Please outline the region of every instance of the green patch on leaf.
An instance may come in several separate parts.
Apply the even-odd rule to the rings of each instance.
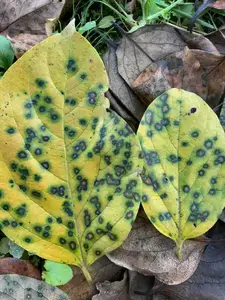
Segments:
[[[204,101],[195,94],[177,89],[172,89],[157,98],[147,109],[141,121],[138,131],[138,135],[141,145],[145,164],[142,174],[143,187],[142,202],[146,213],[153,224],[160,232],[177,242],[178,255],[181,256],[181,248],[184,241],[201,235],[213,226],[225,204],[225,185],[224,181],[225,171],[225,138],[223,130],[216,115]]]
[[[110,16],[104,16],[106,17],[102,18],[98,25],[98,29],[99,28],[103,29],[111,27],[116,20],[115,19],[113,16],[109,15]]]
[[[46,283],[47,283],[54,286],[63,285],[65,284],[72,279],[73,275],[73,272],[70,266],[63,264],[58,263],[46,260],[44,265],[45,271],[42,272],[42,279],[44,279]]]
[[[94,28],[96,28],[96,21],[89,21],[91,22],[87,22],[84,26],[79,27],[78,32],[80,34],[82,34]]]

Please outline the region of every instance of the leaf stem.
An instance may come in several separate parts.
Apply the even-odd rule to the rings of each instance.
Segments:
[[[182,258],[182,252],[183,242],[185,242],[179,239],[176,241],[176,247],[177,245],[176,250],[176,254],[179,260],[183,259]]]
[[[94,1],[102,4],[106,6],[116,13],[118,17],[122,19],[127,23],[132,26],[136,25],[136,22],[131,18],[130,20],[129,17],[130,16],[125,13],[125,15],[120,12],[115,8],[106,2],[104,1],[106,0],[96,0]],[[117,3],[116,3],[117,5],[119,4]]]
[[[92,281],[91,275],[90,274],[86,266],[84,264],[81,268],[84,275],[88,283],[91,283]]]
[[[146,20],[149,21],[157,18],[167,13],[171,10],[176,6],[182,3],[184,1],[182,0],[178,0],[172,3],[168,6],[165,7],[165,8],[158,12],[150,16],[146,17]]]

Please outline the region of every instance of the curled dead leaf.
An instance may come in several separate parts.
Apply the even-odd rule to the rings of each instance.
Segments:
[[[164,59],[157,61],[157,63],[153,63],[142,72],[133,83],[132,86],[134,90],[137,94],[142,95],[146,103],[151,103],[154,99],[165,91],[171,89],[172,87],[181,88],[198,94],[201,98],[206,99],[207,91],[206,83],[204,77],[202,76],[203,70],[199,62],[192,53],[186,46],[184,49],[180,51],[165,57]]]
[[[110,47],[108,51],[104,57],[104,62],[107,72],[109,79],[109,90],[107,93],[107,98],[109,98],[112,108],[124,119],[125,119],[134,130],[137,129],[140,120],[144,112],[147,107],[137,96],[133,91],[129,85],[123,79],[118,72],[117,65],[116,48]]]
[[[99,283],[96,284],[96,286],[100,293],[92,297],[92,300],[129,300],[127,280],[127,272],[125,272],[124,275],[123,279],[121,281],[117,281],[113,282],[106,281]]]
[[[2,32],[9,28],[11,33],[18,34],[22,32],[35,32],[41,34],[45,34],[45,29],[44,25],[47,18],[52,18],[58,15],[61,11],[66,0],[40,0],[36,1],[28,0],[19,0],[21,1],[13,0],[10,1],[4,0],[0,4],[1,17],[0,24],[0,32]]]
[[[132,85],[134,81],[146,67],[172,53],[181,51],[186,45],[184,39],[179,30],[172,26],[166,25],[148,25],[138,30],[131,34],[126,34],[122,39],[116,53],[118,62],[118,69],[119,73],[128,85]],[[195,36],[188,33],[184,33],[189,39]]]
[[[225,54],[225,29],[220,29],[206,36],[213,44],[219,52],[222,56],[223,55]]]
[[[46,37],[45,24],[47,19],[52,18],[56,18],[60,13],[65,3],[65,0],[40,0],[36,1],[28,0],[19,0],[21,1],[13,0],[10,1],[4,0],[0,2],[0,32],[9,38],[11,42],[17,58],[18,58],[25,52],[35,45],[40,42]]]
[[[225,85],[225,56],[221,55],[217,55],[200,50],[191,50],[191,51],[200,63],[205,72],[205,73],[208,89],[207,103],[212,107],[216,107],[219,103],[223,102],[224,97]]]

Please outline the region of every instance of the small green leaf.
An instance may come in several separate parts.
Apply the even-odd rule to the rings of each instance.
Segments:
[[[181,256],[181,249],[183,242],[187,239],[194,238],[203,234],[214,225],[225,204],[225,135],[217,117],[208,105],[199,97],[195,94],[178,89],[172,89],[155,99],[145,112],[138,130],[138,135],[142,148],[145,164],[142,175],[143,187],[142,203],[146,213],[153,224],[161,233],[174,240],[177,244],[178,256]]]
[[[42,280],[43,278],[46,282],[47,283],[51,285],[56,286],[65,284],[72,279],[73,275],[73,273],[71,267],[65,264],[62,264],[47,260],[46,259],[44,266],[44,268],[47,270],[42,272]]]
[[[96,28],[96,22],[94,21],[89,21],[91,22],[87,22],[84,26],[82,26],[78,29],[78,33],[82,34],[94,28]]]
[[[0,242],[0,257],[4,257],[8,252],[9,254],[9,239],[7,237],[3,237]]]
[[[10,240],[8,241],[9,247],[9,253],[15,258],[20,259],[22,256],[24,252],[24,249],[16,244]]]
[[[4,68],[2,69],[6,70],[12,65],[14,58],[14,53],[10,43],[8,39],[1,35],[0,36],[0,68]]]
[[[145,4],[145,12],[146,16],[150,16],[157,13],[161,10],[157,4],[156,4],[154,0],[147,0]]]
[[[104,29],[109,27],[112,26],[112,23],[115,22],[115,18],[114,17],[109,15],[109,16],[104,17],[99,23],[98,26],[99,28]]]

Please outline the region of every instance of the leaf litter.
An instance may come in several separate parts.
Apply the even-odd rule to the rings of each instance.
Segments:
[[[195,93],[201,97],[213,108],[219,105],[223,102],[224,88],[224,80],[225,68],[223,67],[224,61],[224,36],[222,32],[218,31],[205,37],[197,34],[192,34],[171,25],[148,25],[130,34],[122,33],[122,38],[118,45],[114,44],[108,51],[116,52],[116,58],[112,58],[112,65],[105,60],[110,82],[110,95],[118,95],[116,84],[119,75],[120,90],[128,90],[130,94],[134,94],[139,107],[137,115],[135,112],[137,104],[129,96],[122,100],[125,110],[120,106],[113,105],[118,114],[122,114],[126,121],[137,127],[137,121],[134,116],[140,121],[139,111],[145,110],[149,104],[159,95],[169,88],[178,87]],[[109,52],[105,55],[109,58]],[[115,50],[111,50],[113,46]],[[115,60],[117,64],[115,68]],[[222,108],[220,107],[218,114]],[[124,80],[122,85],[122,79]]]
[[[0,30],[1,34],[5,35],[10,41],[14,50],[16,57],[18,58],[24,54],[28,50],[46,38],[45,24],[47,19],[52,18],[57,18],[60,14],[65,4],[65,0],[40,0],[36,1],[30,0],[14,0],[10,1],[4,0],[0,4]]]

